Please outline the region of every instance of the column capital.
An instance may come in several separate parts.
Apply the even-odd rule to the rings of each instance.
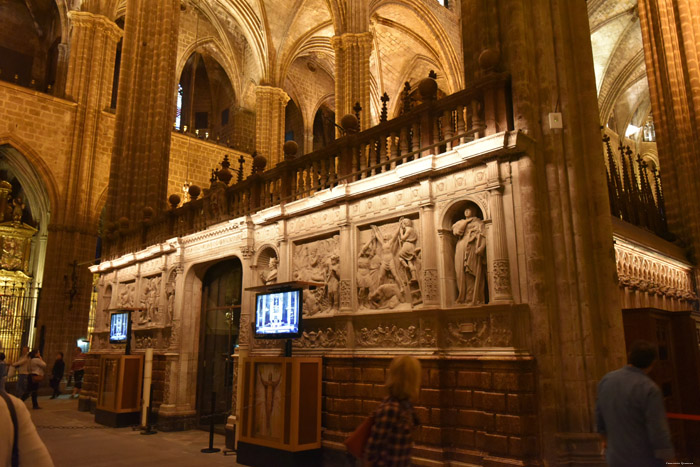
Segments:
[[[288,94],[281,88],[271,86],[263,85],[258,85],[255,90],[256,96],[256,102],[258,98],[280,99],[278,100],[283,104],[281,105],[286,105],[290,98]]]
[[[365,32],[361,33],[345,33],[331,37],[331,43],[335,51],[343,50],[351,46],[357,45],[371,48],[373,39],[373,34],[370,32]]]
[[[102,31],[116,43],[123,35],[123,30],[114,22],[105,16],[84,11],[71,11],[67,13],[71,23],[74,28],[89,27],[94,27],[99,26]]]

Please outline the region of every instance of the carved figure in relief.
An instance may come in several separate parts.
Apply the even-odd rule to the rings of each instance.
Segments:
[[[153,321],[158,311],[158,301],[160,293],[160,277],[155,277],[147,280],[144,294],[141,300],[141,306],[143,310],[141,315],[140,324],[144,324]]]
[[[6,237],[2,243],[2,261],[0,265],[3,269],[11,271],[22,269],[23,258],[24,242],[15,238],[10,237]]]
[[[340,269],[340,259],[337,254],[333,254],[327,261],[326,270],[326,275],[325,280],[326,284],[325,289],[328,300],[332,308],[339,308],[339,297]]]
[[[13,223],[21,223],[25,206],[22,197],[17,197],[13,199],[12,204],[13,204],[12,213]]]
[[[166,285],[167,309],[167,322],[172,323],[174,313],[175,299],[175,294],[177,273],[174,270],[170,275],[169,279]]]
[[[275,257],[270,257],[268,264],[268,269],[260,273],[260,277],[262,281],[265,285],[275,283],[277,282],[278,270],[278,259]]]
[[[124,308],[130,308],[134,307],[135,283],[124,283],[120,285],[119,289],[119,293],[118,306]]]
[[[486,241],[484,230],[483,221],[475,216],[474,208],[468,207],[464,210],[465,218],[454,223],[452,227],[452,232],[458,239],[455,251],[455,268],[458,291],[457,303],[463,303],[471,305],[483,304],[486,278],[485,255]]]
[[[319,287],[314,290],[303,290],[303,308],[305,317],[328,312],[339,307],[339,276],[340,257],[338,253],[339,235],[329,238],[315,241],[300,245],[295,249],[293,257],[293,276],[294,280],[323,283],[325,287]]]
[[[415,305],[422,303],[422,296],[421,287],[418,279],[420,275],[420,250],[417,246],[419,237],[412,220],[406,218],[400,218],[398,224],[388,225],[381,228],[375,225],[370,226],[370,237],[360,248],[357,263],[357,276],[358,298],[360,306],[367,308],[393,308],[400,304],[409,302]],[[390,233],[385,233],[388,228]]]
[[[416,256],[419,251],[416,247],[416,244],[418,240],[418,236],[410,218],[401,218],[399,222],[398,240],[400,244],[398,255],[401,265],[408,269],[411,280],[417,280],[417,276],[415,264]]]
[[[265,393],[265,411],[266,419],[267,435],[271,434],[271,419],[273,408],[274,396],[274,392],[281,379],[281,374],[278,374],[276,379],[273,379],[273,375],[272,372],[268,373],[267,381],[264,377],[261,369],[259,372],[259,376],[261,383],[264,387]]]

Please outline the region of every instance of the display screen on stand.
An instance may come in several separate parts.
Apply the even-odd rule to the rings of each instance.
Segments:
[[[109,343],[126,343],[128,339],[130,328],[129,324],[130,318],[130,311],[124,311],[122,312],[118,312],[112,313],[110,323],[110,332]]]
[[[255,332],[255,337],[263,339],[287,339],[301,336],[301,323],[302,313],[303,293],[301,289],[294,289],[292,290],[270,293],[265,293],[257,294],[256,299]]]

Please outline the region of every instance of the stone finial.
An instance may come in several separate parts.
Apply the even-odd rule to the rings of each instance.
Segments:
[[[171,209],[176,209],[178,206],[181,200],[180,196],[177,194],[171,194],[168,199]]]
[[[283,150],[285,155],[285,160],[289,160],[294,159],[298,151],[298,145],[295,141],[291,140],[284,142]]]
[[[243,180],[243,171],[244,167],[245,159],[243,155],[241,155],[238,160],[239,165],[237,177],[237,181],[240,182]]]
[[[122,217],[118,219],[119,231],[124,232],[128,230],[130,221],[127,217]]]
[[[190,197],[190,200],[193,201],[197,199],[201,193],[201,188],[197,185],[191,185],[189,188],[188,193]]]
[[[345,114],[340,120],[340,125],[347,134],[355,133],[359,131],[359,119],[355,115],[349,114]]]
[[[420,81],[418,85],[418,89],[422,99],[425,101],[436,100],[438,87],[436,80],[437,76],[433,70],[431,70],[428,77]]]
[[[230,163],[227,155],[225,155],[224,158],[220,164],[222,168],[216,171],[216,175],[218,179],[225,184],[228,185],[228,184],[233,176],[232,170],[231,172],[230,167]]]
[[[409,81],[405,81],[402,93],[402,103],[403,113],[410,112],[412,104],[411,91],[411,85]]]
[[[267,159],[263,156],[256,153],[258,152],[254,152],[253,155],[253,172],[254,174],[258,174],[263,172],[267,164]]]
[[[149,206],[145,206],[142,211],[143,217],[143,221],[145,222],[149,222],[152,220],[155,213],[153,208]]]
[[[357,118],[359,124],[360,118],[360,113],[363,109],[359,102],[359,101],[355,103],[352,109],[354,112],[355,117]]]
[[[491,48],[487,48],[481,52],[478,58],[478,62],[481,69],[486,72],[493,71],[499,63],[500,59],[500,54],[498,50]]]
[[[387,106],[390,99],[388,93],[385,92],[380,99],[382,102],[382,107],[380,117],[380,122],[386,122],[388,119],[388,110]]]

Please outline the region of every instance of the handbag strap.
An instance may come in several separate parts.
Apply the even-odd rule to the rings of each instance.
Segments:
[[[7,405],[13,425],[13,432],[14,434],[12,450],[11,465],[13,467],[19,467],[18,435],[18,421],[16,411],[13,403],[8,395],[4,391],[0,390],[0,395],[5,401]]]

